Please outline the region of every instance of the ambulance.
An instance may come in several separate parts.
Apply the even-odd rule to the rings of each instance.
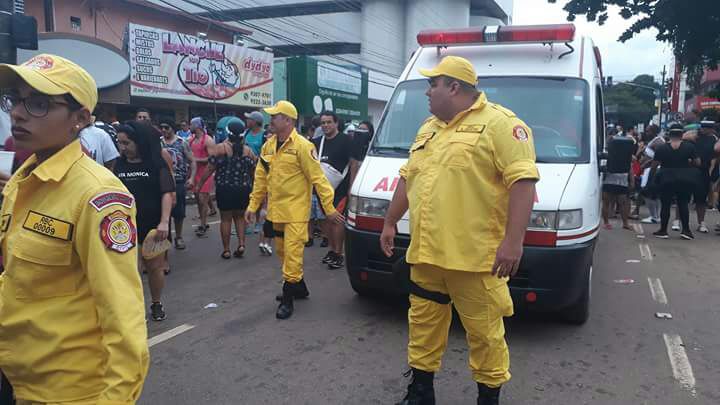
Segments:
[[[537,184],[535,201],[524,244],[524,252],[518,274],[508,282],[516,308],[557,314],[567,322],[583,324],[589,316],[594,251],[599,232],[602,170],[601,163],[605,137],[601,56],[590,37],[577,35],[573,24],[529,26],[493,26],[421,31],[417,36],[419,47],[404,70],[386,107],[365,159],[353,184],[348,205],[346,248],[348,273],[351,286],[358,294],[397,293],[400,288],[394,274],[406,264],[405,255],[410,239],[409,213],[398,223],[395,254],[389,259],[380,250],[379,239],[386,211],[399,180],[398,170],[407,160],[409,149],[421,124],[429,115],[427,95],[428,80],[419,74],[418,69],[434,67],[444,56],[455,55],[471,60],[478,74],[478,88],[484,92],[490,101],[509,108],[532,129],[541,179]],[[458,195],[483,190],[457,190]],[[444,224],[451,228],[459,224]]]

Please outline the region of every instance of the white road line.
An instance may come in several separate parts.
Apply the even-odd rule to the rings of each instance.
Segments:
[[[660,279],[658,278],[650,278],[649,276],[648,281],[651,293],[653,300],[661,304],[668,304],[667,296],[666,295]]]
[[[696,396],[695,383],[696,383],[694,375],[682,341],[679,335],[669,334],[663,334],[664,339],[666,346],[674,377],[680,384],[683,389],[690,391],[693,396]]]
[[[647,243],[640,243],[639,246],[641,257],[645,260],[652,261],[653,259],[652,253],[650,247]]]
[[[148,340],[148,346],[151,347],[158,344],[168,340],[178,335],[188,331],[194,328],[194,325],[184,324],[169,330],[153,337]]]

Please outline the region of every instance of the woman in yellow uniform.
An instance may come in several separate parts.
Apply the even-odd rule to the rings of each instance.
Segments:
[[[0,277],[0,367],[13,386],[18,405],[39,404],[87,405],[92,404],[134,404],[139,397],[148,368],[148,351],[142,287],[137,267],[137,237],[134,199],[115,176],[83,153],[77,133],[90,122],[90,115],[97,102],[97,87],[92,77],[78,65],[57,56],[42,54],[21,65],[0,65],[0,88],[10,89],[2,97],[2,107],[12,117],[12,135],[18,147],[32,151],[33,155],[19,168],[3,189],[0,236],[5,271]]]

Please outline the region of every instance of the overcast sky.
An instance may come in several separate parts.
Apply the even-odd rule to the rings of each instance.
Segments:
[[[672,71],[672,49],[667,44],[658,42],[655,37],[657,31],[645,31],[624,43],[617,41],[621,34],[630,24],[630,20],[625,20],[616,12],[611,11],[605,24],[601,26],[594,22],[588,22],[584,16],[578,16],[574,22],[579,32],[592,38],[601,51],[603,64],[603,72],[605,76],[613,76],[615,81],[628,81],[640,74],[652,74],[659,79],[663,64],[667,65],[668,72]],[[559,23],[567,22],[566,18],[567,14],[562,8],[568,0],[557,0],[557,4],[551,4],[544,0],[514,0],[513,23],[517,25]]]

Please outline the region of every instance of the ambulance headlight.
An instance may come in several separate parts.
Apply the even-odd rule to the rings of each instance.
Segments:
[[[389,206],[390,202],[389,200],[381,199],[366,198],[362,197],[356,197],[357,201],[355,204],[356,206],[356,211],[354,211],[358,216],[377,217],[384,218],[387,210]],[[351,203],[350,210],[352,207],[352,198],[350,203]]]
[[[553,230],[555,227],[557,211],[532,211],[529,223],[527,228],[535,229]]]
[[[581,228],[582,226],[582,210],[580,209],[575,210],[559,211],[557,218],[557,230],[567,230]]]

